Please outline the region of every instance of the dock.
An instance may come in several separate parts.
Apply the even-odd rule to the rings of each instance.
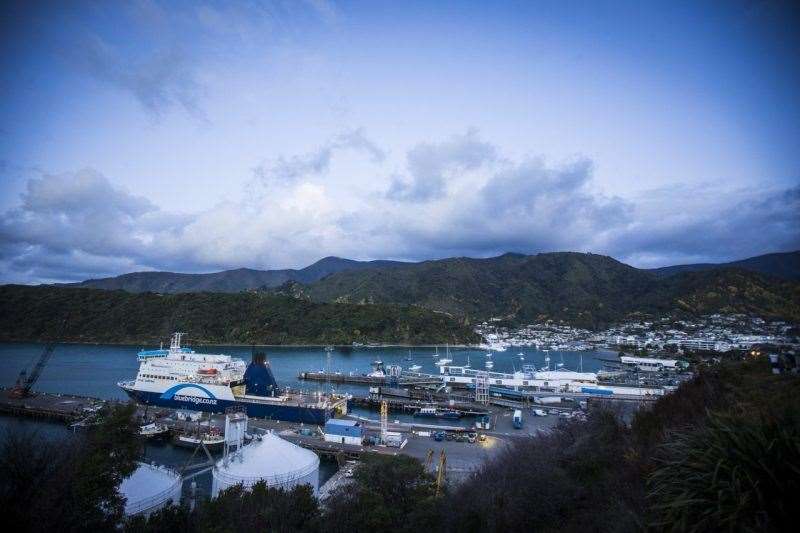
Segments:
[[[435,376],[401,376],[396,378],[350,374],[346,374],[331,372],[315,372],[309,371],[298,373],[298,379],[305,380],[338,383],[356,384],[365,385],[386,385],[394,381],[398,386],[432,385],[441,385],[441,379]]]
[[[52,420],[67,423],[75,422],[83,419],[95,412],[105,405],[108,401],[97,398],[64,394],[52,394],[39,392],[24,398],[14,398],[10,397],[11,389],[4,388],[0,390],[0,413],[16,416]]]

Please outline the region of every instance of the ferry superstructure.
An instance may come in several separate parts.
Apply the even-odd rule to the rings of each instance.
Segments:
[[[281,391],[263,354],[254,353],[252,362],[247,364],[242,360],[228,355],[198,353],[188,347],[181,347],[182,333],[174,333],[169,349],[143,350],[137,354],[140,365],[136,379],[117,383],[131,398],[141,404],[219,413],[229,408],[244,408],[250,417],[255,417],[323,425],[336,409],[346,413],[347,405],[346,398],[321,395],[312,396]]]

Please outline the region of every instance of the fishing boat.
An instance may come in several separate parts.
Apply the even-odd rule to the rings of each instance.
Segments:
[[[457,419],[461,417],[461,412],[451,409],[439,408],[435,406],[426,406],[419,409],[414,416],[436,418],[453,419]]]
[[[138,433],[141,437],[151,441],[158,441],[165,440],[170,435],[171,429],[165,425],[154,423],[151,423],[140,426]]]
[[[224,443],[224,436],[218,435],[204,434],[206,435],[179,435],[174,441],[175,445],[188,448],[195,448],[203,444],[210,452],[214,452],[222,450]]]

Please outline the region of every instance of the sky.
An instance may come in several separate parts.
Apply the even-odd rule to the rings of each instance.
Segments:
[[[720,262],[800,248],[800,13],[792,2],[750,1],[625,2],[615,1],[421,2],[294,0],[236,1],[40,1],[4,2],[0,8],[0,283],[39,283],[81,280],[147,270],[206,272],[232,268],[298,268],[330,255],[358,259],[422,260],[457,256],[488,257],[510,252],[578,251],[605,254],[640,268],[698,262]]]

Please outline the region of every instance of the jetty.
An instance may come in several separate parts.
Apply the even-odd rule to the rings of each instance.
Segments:
[[[108,401],[97,398],[63,394],[54,394],[38,392],[23,398],[14,398],[11,393],[12,389],[3,387],[0,391],[0,413],[16,416],[53,420],[67,423],[71,423],[84,419],[93,414],[105,405]]]
[[[392,383],[401,386],[410,386],[441,385],[441,378],[434,376],[417,375],[413,376],[403,375],[398,377],[380,376],[373,376],[354,374],[346,374],[334,372],[316,371],[307,371],[298,373],[298,379],[314,381],[367,385],[386,385]]]

